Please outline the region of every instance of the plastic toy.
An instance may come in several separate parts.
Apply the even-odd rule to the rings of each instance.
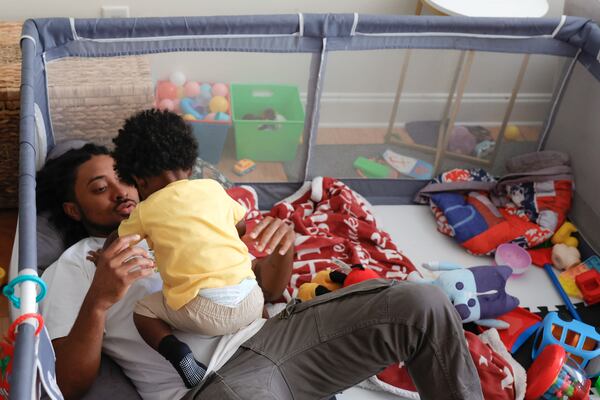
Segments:
[[[211,85],[207,83],[204,83],[200,85],[200,89],[201,93],[205,93],[210,95],[211,98],[212,96],[212,87]]]
[[[399,154],[389,149],[386,149],[383,154],[383,159],[393,168],[401,174],[409,176],[416,179],[431,179],[433,172],[433,166],[425,161]]]
[[[546,272],[555,288],[558,292],[570,313],[572,317],[580,321],[582,320],[572,303],[570,299],[565,292],[559,281],[557,277],[554,273],[550,264],[544,264],[543,268]]]
[[[217,112],[214,117],[214,120],[221,121],[228,121],[230,120],[230,116],[227,113],[223,112]]]
[[[180,107],[182,111],[184,114],[188,114],[194,117],[196,120],[200,120],[204,119],[204,115],[200,113],[195,109],[193,105],[194,103],[193,99],[189,98],[184,98],[180,100]]]
[[[534,362],[529,369],[527,373],[527,388],[525,396],[525,400],[546,399],[560,399],[585,400],[589,399],[589,391],[591,386],[591,382],[572,359],[570,359],[564,349],[558,345],[548,345]]]
[[[443,271],[436,280],[423,279],[417,271],[409,273],[408,280],[415,282],[432,284],[442,289],[448,296],[462,319],[463,323],[474,322],[479,325],[502,329],[509,327],[506,322],[494,319],[516,308],[519,303],[518,299],[506,293],[505,288],[507,280],[513,271],[507,266],[481,266],[466,268],[450,263],[436,262],[423,263],[426,269],[433,271]]]
[[[215,83],[212,87],[212,88],[211,92],[213,96],[219,96],[226,97],[229,93],[229,91],[228,86],[222,83]]]
[[[575,277],[576,284],[583,296],[583,298],[587,305],[592,305],[600,302],[600,273],[595,270],[590,270],[579,275]]]
[[[592,360],[600,356],[600,333],[593,327],[578,320],[566,321],[562,320],[556,312],[550,312],[546,316],[536,334],[532,351],[532,358],[536,358],[544,349],[547,346],[553,344],[560,345],[581,368],[585,370],[588,376],[592,377],[600,373],[600,370],[587,369],[588,363]],[[591,367],[596,368],[592,363]]]
[[[455,127],[450,136],[448,143],[448,150],[452,152],[460,154],[469,155],[473,153],[477,144],[477,141],[475,137],[466,127],[462,126]]]
[[[583,263],[578,265],[570,268],[560,273],[558,279],[564,290],[570,297],[575,297],[583,300],[583,296],[577,285],[575,280],[577,276],[585,272],[591,270]]]
[[[476,145],[474,151],[475,156],[479,158],[485,158],[489,156],[493,153],[495,146],[495,142],[492,140],[483,140]]]
[[[229,108],[229,103],[225,97],[221,96],[214,96],[209,102],[208,107],[209,105],[210,112],[227,112]]]
[[[183,118],[184,121],[196,121],[197,119],[193,115],[189,114],[184,114],[182,118]]]
[[[499,337],[509,352],[513,353],[517,352],[522,345],[533,335],[534,335],[541,324],[542,318],[521,307],[518,307],[513,310],[496,318],[507,323],[508,328],[504,329],[498,331]],[[484,331],[484,329],[480,327],[480,331]]]
[[[164,99],[163,99],[159,102],[158,107],[161,110],[175,111],[175,103],[173,100],[166,98]]]
[[[387,178],[390,174],[390,168],[387,166],[361,156],[354,161],[353,166],[366,176],[368,178]]]
[[[217,113],[208,113],[207,115],[206,113],[205,120],[210,121],[215,120],[216,114]]]
[[[237,161],[233,168],[235,175],[241,176],[245,175],[253,171],[256,167],[256,163],[253,161],[249,159],[244,159]]]
[[[328,269],[317,273],[311,282],[302,284],[299,288],[298,294],[298,298],[303,301],[309,300],[317,296],[357,283],[371,279],[377,279],[382,277],[371,269],[367,268],[360,264],[345,267],[341,270],[333,270]]]
[[[209,103],[212,98],[210,91],[209,92],[203,91],[201,88],[201,90],[197,97],[196,98],[197,105],[203,107],[208,107]]]
[[[562,243],[572,247],[578,247],[578,242],[577,238],[570,236],[575,232],[577,232],[577,228],[570,222],[566,221],[561,226],[552,237],[550,241],[554,244]]]
[[[497,265],[506,265],[510,267],[513,275],[519,275],[525,272],[531,264],[531,257],[527,251],[516,244],[512,243],[504,243],[497,247],[495,254],[495,261]]]
[[[169,99],[173,100],[173,99],[177,98],[177,88],[174,84],[169,81],[162,81],[158,83],[157,88],[157,95],[158,99]]]
[[[179,71],[174,71],[169,77],[169,81],[172,83],[177,86],[183,86],[186,81],[186,79],[185,74]]]
[[[505,129],[504,136],[505,139],[509,140],[513,140],[513,141],[518,139],[521,138],[521,133],[519,128],[515,125],[507,125]]]
[[[564,270],[576,265],[581,264],[580,253],[576,247],[572,247],[567,245],[563,243],[557,243],[552,248],[552,252],[551,257],[552,263],[557,269]]]
[[[200,90],[200,86],[197,82],[193,81],[189,81],[185,83],[183,87],[184,91],[183,95],[186,97],[194,98],[198,96],[201,92]]]

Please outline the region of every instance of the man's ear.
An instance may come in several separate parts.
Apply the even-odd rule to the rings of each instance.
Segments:
[[[77,204],[73,202],[64,202],[63,205],[63,210],[67,216],[74,220],[79,221],[81,221],[81,213],[79,208]]]

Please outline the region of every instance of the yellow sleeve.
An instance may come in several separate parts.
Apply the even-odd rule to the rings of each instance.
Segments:
[[[237,201],[230,197],[229,194],[226,194],[230,201],[233,212],[234,219],[234,223],[236,224],[243,220],[247,213],[247,209],[243,206]]]
[[[121,222],[118,229],[118,234],[120,238],[127,235],[138,234],[142,239],[146,237],[143,227],[141,219],[141,205],[139,204],[129,216],[129,218]]]

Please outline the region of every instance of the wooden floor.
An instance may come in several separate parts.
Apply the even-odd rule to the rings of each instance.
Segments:
[[[237,160],[235,154],[235,144],[230,134],[225,145],[221,159],[218,165],[219,170],[223,172],[232,182],[283,182],[287,181],[287,176],[282,162],[257,162],[254,171],[241,177],[234,174],[232,169]],[[318,132],[316,143],[318,145],[353,144],[357,145],[376,144],[382,144],[386,142],[387,128],[320,128]],[[540,127],[522,126],[519,129],[519,137],[516,141],[537,141],[540,133]],[[407,131],[400,127],[396,127],[394,130],[395,135],[399,136],[401,140],[410,143],[415,143]],[[488,128],[492,137],[496,139],[499,133],[500,126],[489,126]]]
[[[17,219],[17,209],[8,209],[6,210],[0,210],[0,267],[6,271],[6,275],[3,281],[1,282],[2,286],[6,283],[6,277],[8,273],[8,268],[10,261]],[[7,298],[0,294],[0,337],[5,334],[10,324],[8,313],[8,305]]]

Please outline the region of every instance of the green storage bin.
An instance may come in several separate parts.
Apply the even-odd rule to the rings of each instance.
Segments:
[[[262,84],[231,84],[231,103],[236,149],[237,160],[247,158],[256,161],[290,161],[295,159],[298,145],[303,132],[305,115],[300,99],[298,88],[292,85]],[[261,115],[267,108],[271,108],[277,113],[285,117],[286,121],[260,120],[244,120],[243,117],[247,114]]]

